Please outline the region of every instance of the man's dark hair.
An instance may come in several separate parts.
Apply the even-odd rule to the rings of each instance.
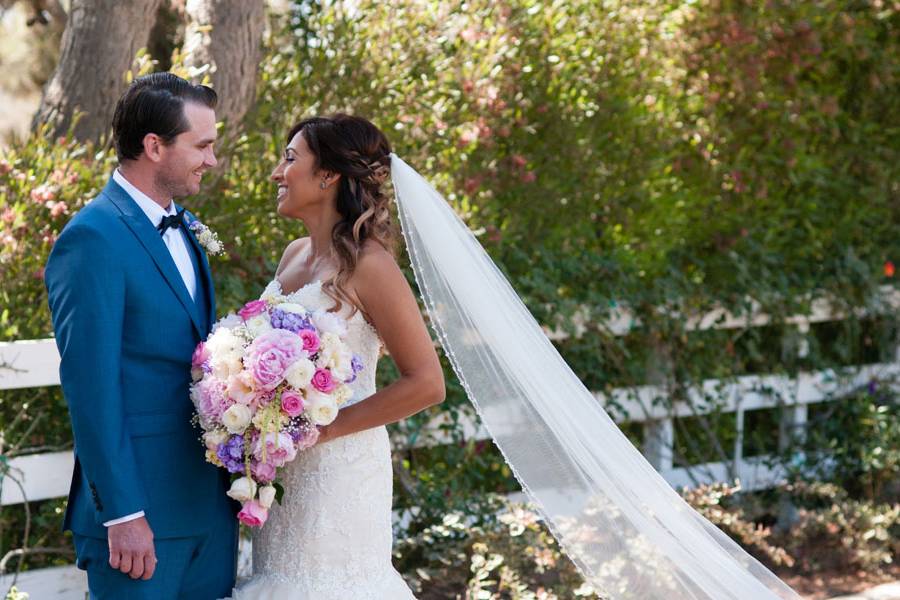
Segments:
[[[189,126],[184,113],[184,102],[194,102],[214,109],[217,103],[217,95],[211,88],[203,85],[195,85],[169,72],[157,72],[135,79],[117,103],[112,123],[115,147],[120,161],[137,159],[143,151],[143,138],[150,133],[158,135],[166,145],[171,144],[178,135],[188,130]]]

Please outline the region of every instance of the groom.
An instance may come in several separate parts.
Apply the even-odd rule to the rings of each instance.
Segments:
[[[192,427],[189,394],[191,355],[196,344],[207,336],[215,319],[214,293],[205,252],[187,225],[192,218],[172,200],[198,192],[202,174],[217,163],[214,155],[216,94],[208,87],[194,85],[169,73],[155,73],[135,80],[116,105],[112,131],[120,164],[101,193],[70,221],[54,246],[45,273],[53,324],[61,359],[60,378],[69,409],[75,441],[75,466],[63,528],[73,531],[78,566],[87,571],[92,599],[214,599],[230,595],[236,570],[237,529],[224,472],[206,462],[198,431]]]

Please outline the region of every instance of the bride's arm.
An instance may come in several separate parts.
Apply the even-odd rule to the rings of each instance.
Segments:
[[[443,400],[446,394],[442,368],[411,288],[391,255],[381,247],[373,244],[362,254],[350,282],[356,294],[398,368],[401,377],[365,400],[341,410],[336,420],[321,431],[320,442],[401,420]]]

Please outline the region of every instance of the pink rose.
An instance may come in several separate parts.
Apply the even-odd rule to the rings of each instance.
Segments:
[[[274,480],[276,475],[276,467],[270,462],[263,463],[258,461],[251,461],[251,472],[255,480],[261,483],[268,483]]]
[[[281,398],[281,409],[290,416],[295,417],[299,416],[304,411],[304,403],[301,394],[293,390],[288,389],[283,392]]]
[[[197,368],[202,368],[205,362],[209,360],[210,356],[210,352],[206,347],[204,342],[201,341],[194,350],[191,361],[192,367]]]
[[[270,464],[274,467],[281,467],[287,462],[292,461],[296,456],[296,449],[290,435],[286,433],[268,433],[265,437],[265,464]],[[263,461],[263,447],[262,440],[257,440],[254,444],[252,449],[253,455],[258,461]]]
[[[268,517],[268,510],[261,506],[257,500],[249,500],[243,504],[242,508],[238,514],[238,518],[242,524],[252,527],[261,527],[266,521]]]
[[[286,330],[280,329],[274,329],[259,336],[250,345],[245,363],[248,367],[257,384],[257,388],[264,391],[270,391],[274,389],[283,381],[285,372],[300,356],[303,350],[303,343],[297,335]]]
[[[312,379],[312,385],[318,390],[325,393],[330,393],[336,388],[336,384],[332,376],[331,372],[326,369],[317,369]]]
[[[311,354],[316,352],[320,346],[320,341],[316,332],[308,329],[301,329],[297,334],[302,341],[303,346],[303,350]]]
[[[264,313],[267,309],[267,303],[263,300],[256,300],[246,303],[238,312],[239,316],[245,321],[253,317]]]

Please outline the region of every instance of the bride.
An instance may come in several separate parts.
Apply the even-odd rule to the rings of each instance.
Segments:
[[[367,367],[353,384],[354,397],[322,432],[318,443],[284,467],[285,496],[253,539],[253,576],[234,592],[234,600],[402,600],[414,597],[391,564],[391,469],[389,440],[384,426],[444,400],[444,383],[441,367],[412,292],[393,257],[394,241],[388,200],[381,185],[391,175],[404,240],[430,322],[471,402],[521,485],[566,553],[597,592],[615,600],[801,600],[798,595],[721,531],[694,511],[645,460],[564,362],[502,274],[439,193],[392,152],[385,136],[371,123],[359,117],[338,115],[304,120],[290,131],[284,157],[271,176],[278,185],[278,213],[302,221],[311,235],[290,243],[264,296],[281,295],[312,308],[329,308],[348,320],[348,341]],[[382,348],[391,353],[401,375],[393,384],[375,391],[375,366]]]
[[[302,221],[310,235],[287,245],[273,280],[262,295],[280,294],[311,309],[330,308],[348,320],[348,342],[366,367],[352,384],[353,399],[342,408],[336,421],[321,429],[318,443],[286,466],[281,478],[285,491],[281,505],[273,506],[267,523],[253,538],[253,578],[236,592],[235,599],[400,600],[414,597],[392,565],[392,473],[391,450],[385,425],[403,419],[445,399],[443,372],[414,295],[394,258],[395,235],[382,182],[388,174],[391,150],[387,139],[374,125],[361,118],[339,115],[305,120],[291,130],[283,157],[271,176],[278,185],[278,214]],[[391,354],[401,377],[376,393],[375,368],[382,346]]]

